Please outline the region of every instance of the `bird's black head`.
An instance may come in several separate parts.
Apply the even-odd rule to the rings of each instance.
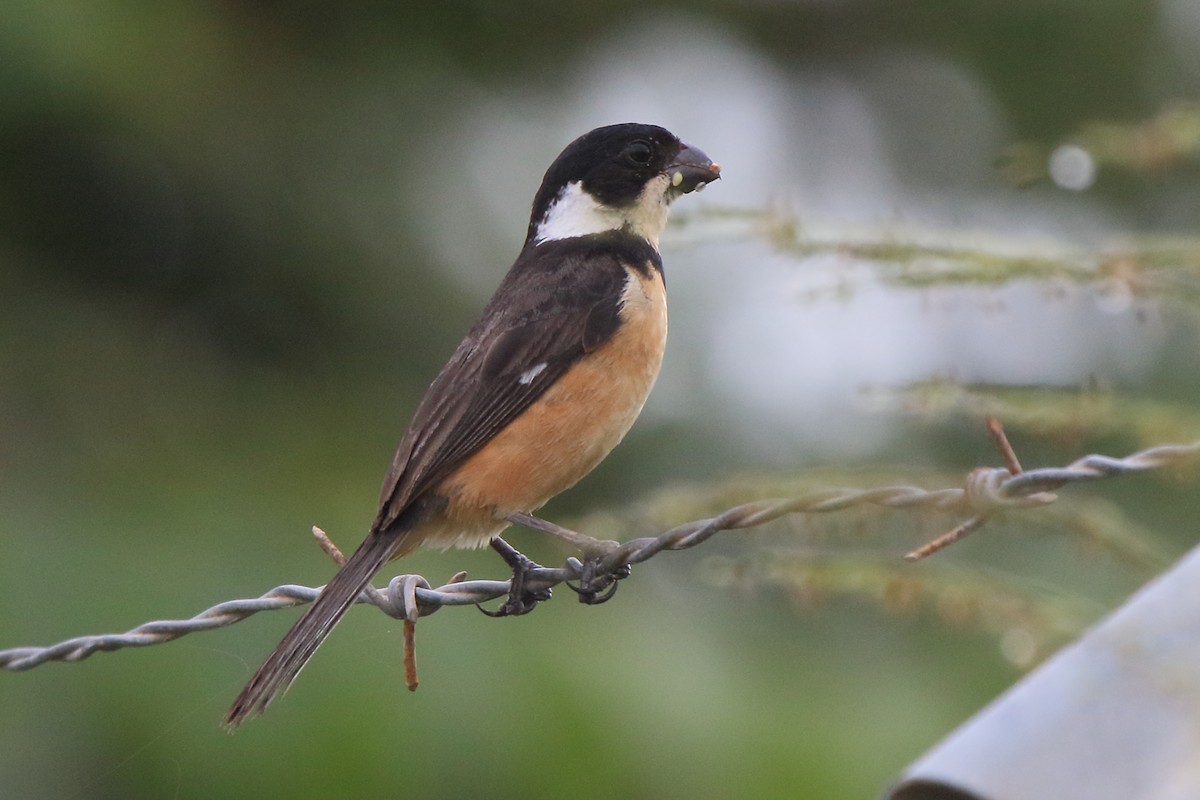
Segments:
[[[645,124],[629,123],[600,127],[571,142],[547,170],[533,204],[526,245],[622,228],[655,244],[665,222],[669,203],[679,195],[696,190],[719,178],[720,168],[697,148],[689,147],[664,128]]]

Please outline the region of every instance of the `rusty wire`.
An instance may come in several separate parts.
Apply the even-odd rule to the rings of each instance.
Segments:
[[[1066,466],[1021,471],[1000,431],[998,444],[1008,468],[981,467],[972,471],[962,487],[933,490],[904,485],[867,489],[826,489],[787,499],[762,500],[735,506],[714,517],[683,524],[654,537],[639,538],[624,543],[604,542],[527,516],[516,521],[554,534],[582,549],[595,573],[645,561],[661,551],[692,548],[719,532],[755,527],[794,513],[828,513],[866,504],[890,509],[921,508],[972,515],[963,524],[906,556],[910,561],[922,558],[975,530],[999,512],[1045,505],[1057,499],[1052,491],[1069,483],[1091,481],[1171,466],[1200,454],[1200,442],[1152,447],[1122,458],[1091,454]],[[151,621],[125,633],[79,636],[48,647],[21,647],[0,651],[0,667],[12,671],[27,670],[49,661],[79,661],[96,652],[159,644],[190,633],[231,625],[261,611],[286,608],[314,601],[321,589],[283,584],[256,598],[225,601],[185,620]],[[466,580],[462,572],[435,589],[419,575],[396,575],[382,591],[369,586],[356,601],[374,605],[390,616],[412,623],[444,606],[479,604],[509,594],[509,580]],[[561,567],[535,569],[527,578],[527,587],[534,590],[581,578],[586,564],[571,556]],[[314,528],[319,540],[324,535]]]

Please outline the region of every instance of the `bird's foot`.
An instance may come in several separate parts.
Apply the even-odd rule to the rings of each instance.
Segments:
[[[553,593],[549,587],[538,589],[531,589],[528,585],[528,578],[531,572],[542,566],[525,556],[498,537],[492,541],[491,545],[504,559],[513,571],[507,600],[493,612],[477,604],[479,610],[491,617],[523,616],[533,610],[539,602],[549,600]]]
[[[507,517],[508,521],[555,536],[589,555],[583,560],[578,587],[569,583],[568,587],[578,594],[581,602],[591,605],[603,604],[615,594],[618,581],[629,576],[631,572],[631,566],[625,563],[615,567],[603,566],[603,562],[620,547],[619,542],[598,540],[527,513],[516,513]]]
[[[612,598],[618,587],[618,582],[631,574],[631,564],[622,564],[612,568],[601,568],[601,557],[590,557],[584,560],[578,587],[567,583],[568,587],[577,593],[582,604],[599,605]]]

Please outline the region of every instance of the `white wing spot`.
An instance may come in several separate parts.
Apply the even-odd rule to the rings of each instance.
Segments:
[[[518,379],[518,382],[523,385],[528,385],[547,368],[547,363],[543,362],[527,370],[520,375]]]

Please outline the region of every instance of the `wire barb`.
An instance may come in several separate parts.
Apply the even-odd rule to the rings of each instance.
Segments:
[[[979,513],[942,535],[903,556],[908,561],[921,560],[964,538],[985,525],[997,513],[999,497],[995,487],[1006,476],[1016,476],[1022,474],[1023,470],[999,420],[993,416],[988,416],[985,421],[989,437],[1005,465],[1005,471],[983,468],[974,470],[968,476],[964,492],[968,503],[981,509]],[[1048,493],[1035,493],[1019,499],[1025,503],[1034,504],[1048,504],[1056,499],[1055,495]]]
[[[1200,455],[1200,443],[1163,445],[1118,458],[1090,454],[1066,466],[1022,471],[998,424],[992,434],[1007,468],[980,467],[972,471],[963,487],[933,490],[901,485],[869,489],[827,489],[788,499],[755,501],[734,507],[716,516],[683,524],[658,535],[616,544],[569,532],[583,552],[599,554],[593,561],[594,569],[613,571],[645,561],[662,551],[690,549],[720,532],[755,527],[794,513],[826,513],[867,505],[893,509],[924,508],[972,515],[966,522],[907,556],[918,559],[966,536],[1001,511],[1043,506],[1057,499],[1052,491],[1070,483],[1091,481],[1168,467]],[[321,589],[283,584],[256,598],[225,601],[185,620],[150,621],[125,633],[79,636],[48,647],[21,647],[0,651],[0,667],[10,671],[24,671],[51,661],[81,661],[96,652],[159,644],[191,633],[231,625],[257,613],[313,602]],[[468,580],[460,572],[435,589],[420,575],[402,575],[392,578],[383,590],[368,586],[355,602],[376,606],[385,613],[406,623],[406,682],[411,690],[417,687],[413,643],[416,620],[446,606],[473,605],[508,595],[510,581]],[[525,579],[532,590],[548,588],[570,580],[580,580],[585,564],[571,556],[560,568],[535,568]],[[319,528],[313,534],[336,562],[339,552]],[[517,521],[536,527],[536,517]]]

